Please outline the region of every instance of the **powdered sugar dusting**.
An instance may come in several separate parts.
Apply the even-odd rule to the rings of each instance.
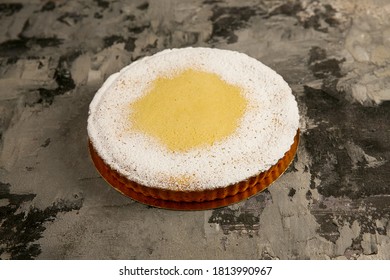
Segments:
[[[291,146],[298,128],[299,120],[297,105],[289,87],[280,75],[258,61],[244,54],[232,51],[203,48],[184,48],[167,50],[133,63],[107,79],[90,104],[88,123],[88,134],[97,152],[108,165],[131,180],[147,186],[162,188],[187,190],[208,189],[230,185],[244,180],[268,169],[278,161]],[[130,104],[145,94],[155,79],[161,76],[168,76],[189,68],[215,73],[228,83],[241,87],[249,105],[235,133],[211,146],[195,148],[186,152],[172,152],[157,140],[140,132],[130,130],[131,124],[131,108]],[[175,184],[171,178],[178,178]]]

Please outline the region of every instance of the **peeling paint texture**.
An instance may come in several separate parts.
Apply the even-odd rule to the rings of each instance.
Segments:
[[[310,0],[273,1],[269,0],[204,0],[64,1],[19,0],[0,3],[0,259],[390,259],[390,3],[385,0],[318,1]],[[301,140],[296,159],[284,175],[265,191],[240,203],[215,210],[187,212],[158,209],[139,204],[117,193],[97,173],[88,155],[86,125],[89,104],[96,91],[108,76],[137,59],[168,48],[187,46],[211,47],[241,51],[261,61],[281,74],[291,87],[299,105],[300,114]]]

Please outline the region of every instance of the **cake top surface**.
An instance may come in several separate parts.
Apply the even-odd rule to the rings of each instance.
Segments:
[[[257,60],[241,53],[226,50],[203,48],[185,48],[166,50],[135,62],[109,77],[96,94],[90,105],[88,124],[88,132],[90,140],[99,155],[110,167],[131,180],[146,186],[176,190],[201,190],[227,186],[244,180],[267,170],[278,161],[291,146],[298,128],[299,120],[297,104],[290,88],[280,75]]]

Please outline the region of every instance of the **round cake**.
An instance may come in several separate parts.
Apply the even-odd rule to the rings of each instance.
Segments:
[[[199,209],[223,206],[246,198],[262,190],[283,173],[294,157],[299,139],[299,118],[297,104],[289,86],[280,75],[257,60],[239,52],[206,48],[184,48],[167,50],[135,62],[109,77],[96,94],[90,105],[88,123],[89,146],[93,162],[100,173],[115,189],[136,200],[155,206],[180,209]]]

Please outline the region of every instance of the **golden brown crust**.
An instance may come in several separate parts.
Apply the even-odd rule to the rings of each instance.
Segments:
[[[299,139],[299,129],[290,148],[279,161],[268,170],[241,182],[224,187],[197,191],[177,191],[144,186],[133,181],[129,180],[105,164],[94,148],[91,142],[89,142],[89,148],[92,159],[97,169],[104,179],[117,190],[121,193],[140,202],[158,207],[164,208],[188,210],[194,210],[207,209],[225,206],[239,201],[249,197],[263,190],[279,177],[287,168],[293,159],[297,150]]]

